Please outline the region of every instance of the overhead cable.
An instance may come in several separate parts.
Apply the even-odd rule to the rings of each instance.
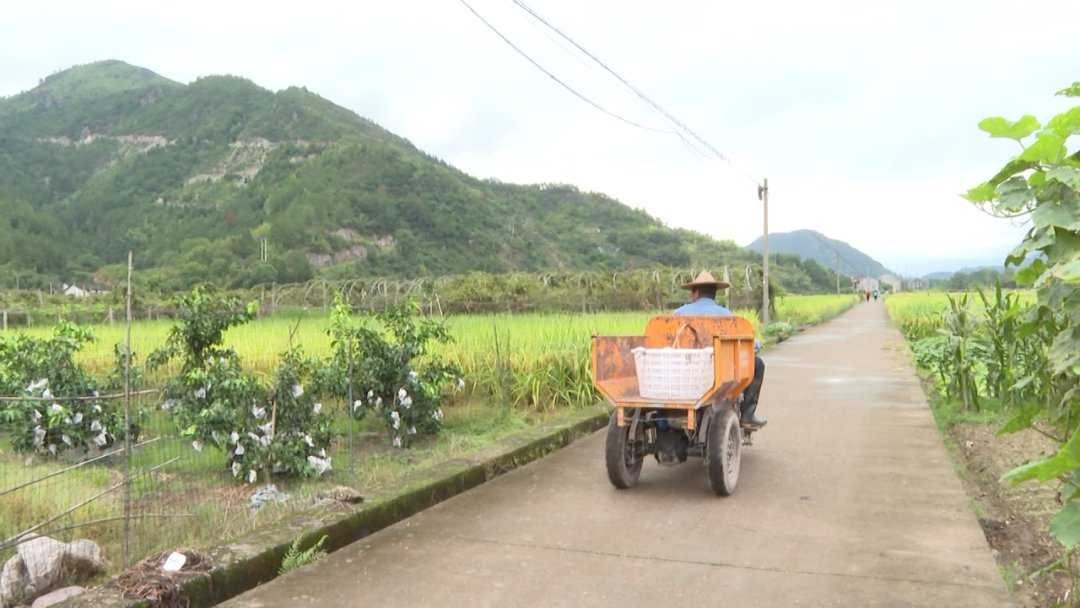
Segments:
[[[506,43],[534,66],[572,94],[593,107],[610,116],[630,125],[649,131],[672,135],[673,131],[650,127],[625,118],[606,109],[577,91],[542,66],[511,41],[481,15],[465,0],[459,0],[475,16]]]
[[[527,5],[523,0],[510,0],[516,5],[578,49],[627,87],[648,105],[668,119],[680,129],[687,133],[719,159],[727,163],[760,188],[762,185],[752,176],[678,119],[639,89],[570,37]]]

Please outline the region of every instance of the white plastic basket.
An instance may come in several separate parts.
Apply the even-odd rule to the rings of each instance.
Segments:
[[[634,356],[640,396],[647,399],[668,400],[698,400],[714,383],[713,348],[693,349],[670,348],[650,349],[638,347],[631,350]]]

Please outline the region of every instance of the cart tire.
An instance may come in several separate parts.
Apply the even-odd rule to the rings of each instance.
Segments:
[[[639,454],[635,455],[629,438],[630,424],[620,427],[617,423],[617,413],[613,413],[608,426],[605,453],[608,476],[611,483],[618,489],[627,489],[636,485],[640,474],[644,458]]]
[[[720,409],[714,413],[709,425],[706,449],[706,465],[711,486],[717,496],[730,496],[734,491],[738,480],[741,458],[742,435],[738,418],[733,407],[725,402],[720,405]]]

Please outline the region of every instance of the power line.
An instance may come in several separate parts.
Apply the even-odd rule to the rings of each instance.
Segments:
[[[826,241],[818,234],[813,231],[808,231],[824,245],[831,250],[852,269],[852,275],[856,275],[859,274],[858,266],[854,264],[844,256],[841,252]]]
[[[516,5],[567,41],[604,69],[632,91],[642,100],[651,107],[669,120],[679,128],[687,133],[718,158],[739,171],[748,179],[760,188],[761,184],[747,172],[718,150],[702,137],[695,132],[635,86],[553,24],[537,13],[522,0],[510,0]]]
[[[459,0],[475,16],[506,43],[534,66],[572,94],[593,107],[610,116],[630,125],[649,131],[673,135],[674,131],[658,129],[646,126],[618,115],[606,109],[577,91],[550,72],[518,47],[482,16],[465,0]]]

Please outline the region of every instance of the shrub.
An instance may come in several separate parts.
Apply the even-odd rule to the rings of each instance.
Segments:
[[[440,429],[443,416],[441,405],[443,395],[456,383],[461,384],[456,367],[431,358],[428,348],[431,343],[448,343],[451,338],[443,322],[421,317],[419,305],[412,298],[402,305],[391,307],[382,312],[365,316],[359,326],[339,330],[343,339],[336,342],[332,365],[340,365],[342,349],[355,349],[353,381],[357,396],[350,409],[370,408],[383,418],[394,446],[407,448],[416,434],[434,434]],[[343,306],[339,300],[334,307],[340,315]]]
[[[166,346],[150,356],[153,364],[159,366],[178,354],[183,358],[182,372],[168,381],[163,406],[171,411],[175,422],[184,436],[192,438],[192,447],[198,451],[208,444],[226,452],[231,473],[235,477],[254,484],[261,472],[318,476],[330,468],[330,460],[325,451],[330,441],[330,424],[314,399],[316,391],[305,391],[304,384],[314,385],[317,360],[304,358],[300,348],[291,348],[283,354],[281,363],[275,372],[272,386],[266,386],[254,375],[243,370],[239,356],[233,351],[222,347],[223,331],[254,317],[254,304],[242,309],[238,299],[216,298],[196,287],[189,295],[178,297],[179,321],[171,330]]]
[[[25,452],[46,452],[54,456],[71,449],[95,449],[110,446],[121,436],[124,419],[123,409],[117,403],[97,398],[108,385],[91,377],[84,368],[75,363],[74,356],[85,345],[95,339],[91,332],[70,322],[62,321],[57,324],[52,339],[37,339],[18,334],[12,337],[0,336],[0,395],[28,397],[25,401],[0,403],[0,418],[10,427],[12,448]]]

